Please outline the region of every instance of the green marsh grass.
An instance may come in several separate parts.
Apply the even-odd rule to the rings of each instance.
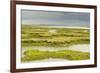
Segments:
[[[55,51],[46,51],[32,50],[28,50],[24,52],[24,56],[22,58],[22,62],[27,62],[31,61],[40,60],[52,58],[64,59],[69,60],[86,60],[90,58],[90,53],[86,52],[82,52],[69,50],[65,50]]]
[[[22,25],[21,36],[22,51],[23,50],[25,49],[22,47],[38,46],[42,47],[40,46],[56,47],[54,48],[61,47],[65,47],[77,44],[89,44],[90,42],[90,33],[89,29],[83,29],[79,28],[81,29],[69,28],[58,28],[52,27],[54,28],[50,27],[49,28],[47,27],[43,27],[31,25]],[[83,52],[71,50],[66,50],[50,51],[43,51],[32,49],[34,50],[28,50],[21,54],[25,55],[23,56],[22,56],[21,60],[23,61],[21,62],[26,62],[38,60],[53,58],[65,59],[70,60],[86,60],[90,58],[90,53],[88,52]]]

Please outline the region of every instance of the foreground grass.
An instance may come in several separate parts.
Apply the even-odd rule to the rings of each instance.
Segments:
[[[90,53],[86,52],[82,52],[69,50],[65,50],[55,51],[46,51],[32,50],[28,50],[24,52],[24,55],[21,59],[22,62],[27,62],[31,61],[40,60],[52,58],[66,59],[69,60],[86,60],[90,58]]]

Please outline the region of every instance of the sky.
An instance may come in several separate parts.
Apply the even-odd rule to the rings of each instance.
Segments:
[[[85,11],[85,13],[81,12],[67,12],[53,11],[41,11],[37,10],[39,11],[33,10],[21,10],[21,20],[22,24],[24,24],[31,25],[29,24],[36,25],[45,25],[60,26],[68,26],[83,27],[90,27],[90,13],[86,13]]]

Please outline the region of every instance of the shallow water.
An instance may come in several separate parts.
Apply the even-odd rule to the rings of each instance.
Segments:
[[[65,50],[72,50],[84,52],[89,52],[90,50],[90,45],[88,44],[76,44],[78,45],[73,45],[66,47],[52,47],[38,46],[26,47],[22,48],[22,52],[23,52],[27,50],[32,49],[43,51],[52,51]]]

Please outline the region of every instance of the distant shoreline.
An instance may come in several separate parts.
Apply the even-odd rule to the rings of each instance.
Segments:
[[[91,29],[87,27],[83,27],[71,26],[56,26],[44,25],[29,25],[29,26],[31,26],[38,27],[36,26],[40,27],[53,28],[68,28],[81,29]],[[28,24],[24,24],[24,27],[26,25],[27,27],[28,25]]]
[[[80,29],[89,29],[91,28],[83,27],[76,27],[64,26],[39,26],[42,27],[53,28],[69,28]]]

